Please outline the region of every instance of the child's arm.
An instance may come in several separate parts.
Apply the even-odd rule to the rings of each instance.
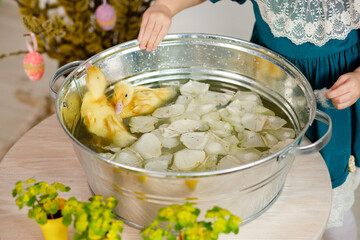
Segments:
[[[338,109],[343,109],[348,107],[355,103],[360,97],[360,67],[353,72],[348,73],[341,75],[326,95],[327,98],[331,99],[332,102],[334,106]]]
[[[199,4],[206,0],[156,0],[154,4],[145,11],[142,21],[138,37],[139,45],[140,49],[145,49],[148,51],[155,50],[159,44],[166,35],[170,27],[171,23],[171,18],[179,12],[185,9]]]

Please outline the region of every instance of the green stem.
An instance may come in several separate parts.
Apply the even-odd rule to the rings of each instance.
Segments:
[[[30,51],[25,50],[27,51],[23,50],[18,50],[20,51],[3,54],[0,54],[0,60],[6,57],[19,55],[26,54]],[[47,52],[46,48],[45,51],[37,51],[42,54],[46,52]]]
[[[183,238],[183,234],[182,236],[181,231],[179,231],[179,240],[184,240]]]
[[[15,0],[16,3],[17,1],[17,3],[20,7],[24,7],[24,6],[19,0]]]
[[[8,53],[6,54],[0,54],[0,59],[10,56],[12,56],[24,54],[28,53],[28,51],[20,50],[20,51]]]

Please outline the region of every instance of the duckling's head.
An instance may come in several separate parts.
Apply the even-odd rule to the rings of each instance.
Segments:
[[[103,96],[106,88],[106,79],[104,74],[101,69],[97,66],[93,66],[89,64],[89,65],[85,66],[87,67],[87,75],[86,80],[87,86],[89,90],[95,99],[97,99]]]
[[[122,113],[121,112],[123,107],[128,105],[131,101],[133,97],[134,92],[134,88],[131,85],[131,84],[124,82],[120,82],[114,87],[114,91],[113,100],[115,104],[115,108],[116,114]]]

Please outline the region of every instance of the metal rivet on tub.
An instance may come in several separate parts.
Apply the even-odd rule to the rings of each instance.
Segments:
[[[66,102],[63,102],[63,107],[67,107],[67,106]]]
[[[281,154],[277,157],[277,161],[280,161],[286,158],[286,154]]]

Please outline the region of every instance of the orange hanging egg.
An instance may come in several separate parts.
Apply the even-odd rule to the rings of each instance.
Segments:
[[[37,81],[41,79],[44,73],[44,67],[45,69],[44,60],[40,53],[37,52],[37,41],[35,36],[34,33],[30,32],[30,33],[25,35],[25,37],[31,36],[33,45],[32,47],[27,38],[25,39],[26,41],[26,45],[29,51],[26,55],[23,61],[25,73],[32,81]]]
[[[29,52],[25,57],[23,63],[25,72],[29,78],[33,81],[37,81],[41,79],[44,73],[45,63],[44,65],[44,60],[41,54],[37,52]]]

